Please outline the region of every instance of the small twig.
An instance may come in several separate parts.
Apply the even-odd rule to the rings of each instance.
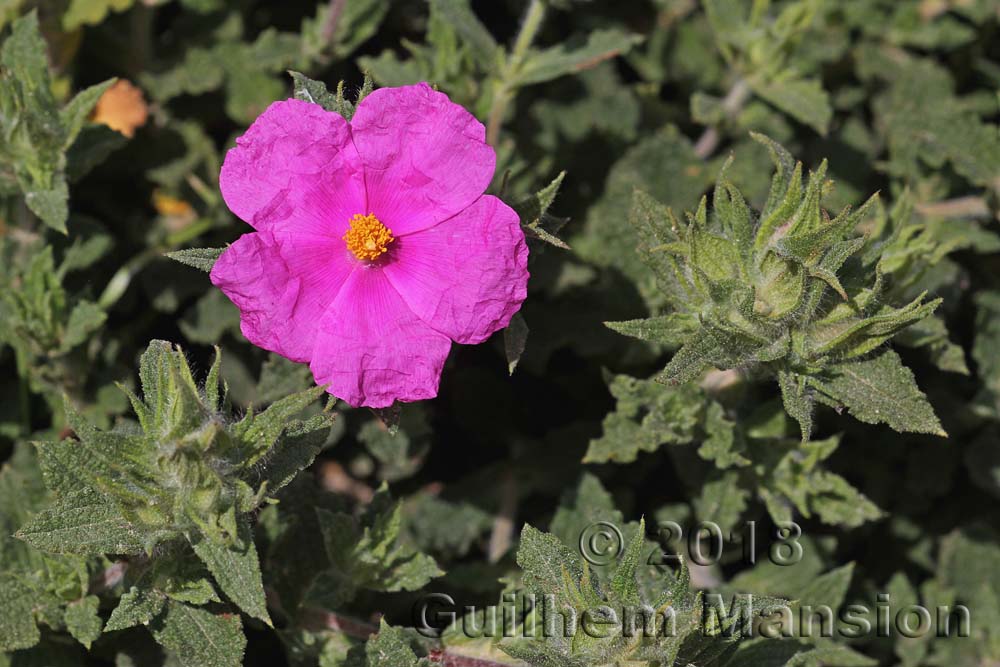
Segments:
[[[7,226],[5,229],[5,234],[12,240],[23,246],[26,246],[34,243],[41,239],[41,234],[14,226]]]
[[[989,219],[992,215],[988,204],[982,197],[974,196],[967,196],[936,202],[915,204],[916,211],[925,217],[936,218],[981,219]]]
[[[320,481],[323,488],[329,491],[352,497],[361,504],[369,504],[374,496],[375,491],[369,486],[351,476],[340,464],[334,461],[326,461],[321,466],[319,470]]]
[[[746,80],[740,78],[733,85],[721,103],[724,119],[731,119],[739,112],[750,97],[751,90]],[[717,127],[709,127],[701,134],[694,147],[694,153],[700,159],[706,159],[714,152],[721,140],[721,136]]]
[[[711,566],[704,566],[690,561],[688,564],[692,587],[696,589],[707,590],[717,588],[722,582],[715,567]]]
[[[122,581],[129,566],[129,563],[125,561],[119,561],[114,563],[102,572],[96,575],[90,582],[90,593],[96,594],[108,591]]]
[[[321,42],[324,48],[329,47],[336,34],[347,0],[329,0],[329,7],[327,16],[321,31]]]
[[[490,563],[497,563],[508,551],[512,543],[514,534],[518,495],[518,489],[516,476],[508,470],[499,486],[500,500],[497,516],[494,521],[488,549],[488,559]]]
[[[367,640],[371,636],[377,633],[378,629],[377,625],[342,615],[326,610],[314,607],[307,607],[302,609],[299,618],[301,628],[313,632],[325,630],[333,630],[357,639]]]
[[[732,369],[723,370],[713,369],[706,374],[700,385],[708,394],[715,396],[738,384],[742,381],[742,377],[738,370]]]
[[[942,14],[949,10],[949,3],[945,0],[921,0],[918,11],[921,19],[925,22],[930,22]]]
[[[679,0],[681,1],[672,3],[662,10],[657,17],[657,28],[664,30],[668,30],[676,23],[698,8],[695,0]]]

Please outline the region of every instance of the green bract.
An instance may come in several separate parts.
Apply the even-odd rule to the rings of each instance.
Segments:
[[[715,186],[711,216],[704,196],[696,212],[687,214],[685,222],[641,191],[636,191],[629,219],[640,238],[639,254],[653,273],[673,313],[646,320],[607,323],[610,328],[648,341],[681,345],[657,380],[673,384],[693,381],[710,368],[742,370],[777,377],[786,409],[799,423],[804,441],[811,435],[814,403],[849,409],[861,421],[887,423],[896,430],[943,434],[940,423],[910,374],[893,352],[881,348],[899,332],[931,315],[942,300],[919,294],[908,303],[896,305],[884,302],[886,284],[883,260],[866,263],[856,257],[867,245],[857,229],[877,203],[874,196],[856,210],[846,209],[832,218],[820,203],[833,184],[826,180],[826,161],[804,179],[801,167],[782,146],[759,134],[754,137],[769,148],[776,170],[763,210],[753,213],[736,187],[726,179],[727,161]]]

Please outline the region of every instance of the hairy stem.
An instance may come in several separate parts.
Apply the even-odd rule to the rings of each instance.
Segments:
[[[544,20],[545,10],[544,0],[532,0],[525,14],[511,53],[503,69],[501,79],[497,85],[487,121],[487,142],[495,148],[499,137],[500,130],[507,107],[512,100],[516,89],[515,78]]]
[[[918,213],[925,217],[944,218],[982,219],[989,219],[992,214],[988,204],[982,197],[974,196],[966,196],[937,202],[923,203],[918,203],[915,207]]]
[[[108,310],[122,297],[134,278],[148,263],[177,248],[181,245],[200,235],[212,227],[212,221],[206,217],[184,228],[167,236],[164,243],[152,247],[136,255],[122,266],[118,270],[112,277],[99,297],[98,304],[103,310]]]
[[[348,0],[329,0],[329,6],[328,13],[321,32],[321,43],[324,49],[329,47],[336,34],[337,29],[345,7]]]
[[[314,632],[326,630],[332,630],[356,639],[366,640],[378,631],[378,626],[364,621],[316,607],[305,607],[300,614],[300,624],[303,629]]]

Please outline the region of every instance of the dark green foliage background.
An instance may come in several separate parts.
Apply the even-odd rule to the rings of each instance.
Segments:
[[[485,665],[613,666],[626,658],[650,665],[992,665],[1000,661],[1000,31],[997,0],[355,0],[266,2],[213,0],[11,0],[0,3],[4,51],[0,125],[0,497],[0,665],[235,665],[258,665],[386,666]],[[249,230],[222,203],[217,176],[225,151],[270,101],[303,93],[288,71],[300,72],[315,100],[348,115],[368,75],[377,87],[429,81],[484,120],[499,157],[492,190],[518,209],[531,245],[529,296],[514,326],[481,346],[453,348],[436,399],[378,413],[315,401],[301,413],[273,411],[241,446],[269,452],[258,466],[265,476],[283,447],[302,447],[305,422],[319,432],[318,458],[276,497],[199,505],[183,484],[172,533],[138,538],[136,549],[81,548],[48,533],[66,497],[38,472],[50,447],[99,442],[82,423],[123,434],[162,466],[165,439],[140,429],[123,387],[154,400],[139,378],[140,357],[154,339],[181,345],[193,373],[191,412],[229,438],[246,415],[313,386],[308,370],[251,346],[240,334],[238,312],[198,269],[164,255],[191,248],[221,248]],[[845,357],[823,358],[810,372],[750,353],[679,386],[654,381],[697,325],[717,323],[705,300],[685,309],[661,280],[641,220],[664,229],[708,195],[709,225],[725,225],[713,187],[721,171],[756,212],[765,207],[774,167],[768,148],[750,133],[765,134],[803,162],[805,176],[829,160],[820,221],[881,194],[855,230],[868,244],[838,275],[853,299],[886,274],[874,304],[900,308],[922,295],[942,302],[859,355],[878,369],[872,394],[835,384]],[[719,563],[692,571],[692,589],[742,592],[840,607],[888,592],[896,604],[965,604],[971,611],[971,637],[761,640],[650,649],[615,644],[528,646],[462,640],[453,629],[434,641],[412,634],[411,606],[423,593],[447,592],[461,605],[493,605],[504,591],[544,590],[542,563],[554,559],[581,595],[576,536],[597,519],[615,522],[633,546],[619,567],[595,568],[601,599],[695,603],[680,574],[646,564],[659,539],[657,521],[717,522],[727,535],[757,522],[757,566],[730,543]],[[267,609],[256,584],[227,583],[200,550],[228,513],[256,538]],[[145,92],[150,118],[129,140],[85,119],[101,87],[71,103],[72,96],[112,77],[129,79]],[[213,443],[193,457],[238,496],[258,471],[226,469],[231,452]],[[782,568],[766,562],[773,532],[783,519],[801,525],[802,561]],[[115,478],[101,488],[114,505],[101,520],[141,524]],[[217,348],[229,399],[222,411],[204,396]],[[190,203],[194,214],[180,220],[154,208],[154,192]],[[35,11],[46,46],[10,37]],[[690,318],[644,324],[605,324],[678,313]],[[101,579],[124,563],[147,578]],[[786,328],[809,332],[813,318],[801,315]],[[242,568],[262,580],[245,548]],[[889,414],[870,410],[882,391]],[[823,309],[841,299],[830,286]]]

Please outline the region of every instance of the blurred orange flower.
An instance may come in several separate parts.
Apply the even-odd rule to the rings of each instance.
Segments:
[[[126,80],[120,79],[102,94],[95,107],[92,120],[96,123],[103,124],[129,138],[133,137],[135,130],[145,124],[148,114],[148,109],[141,90]]]
[[[194,211],[191,205],[185,201],[167,194],[159,190],[155,190],[153,194],[153,204],[159,214],[166,216],[178,217],[179,216],[185,217],[193,215]]]
[[[153,205],[169,231],[179,231],[195,220],[197,216],[196,211],[188,202],[165,193],[158,189],[153,191],[152,200]]]

